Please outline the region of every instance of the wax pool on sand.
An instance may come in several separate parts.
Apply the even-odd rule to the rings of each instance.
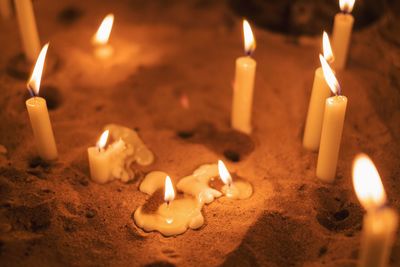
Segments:
[[[256,67],[256,61],[249,56],[245,56],[243,57],[239,57],[236,61],[236,67],[234,87],[233,104],[232,116],[231,121],[232,127],[237,130],[245,133],[250,134],[252,130],[251,123],[252,107],[253,97],[254,83]]]
[[[31,98],[26,101],[26,105],[31,123],[36,144],[39,156],[46,160],[53,160],[57,158],[57,149],[52,128],[47,107],[45,98],[35,96]]]
[[[361,243],[360,262],[359,267],[382,267],[387,266],[387,262],[390,254],[391,247],[395,237],[398,223],[398,216],[396,212],[389,208],[385,207],[374,211],[368,211],[364,217],[362,239]]]
[[[347,98],[344,96],[338,95],[326,99],[324,114],[323,125],[321,135],[321,140],[319,150],[318,160],[316,174],[318,178],[326,182],[332,182],[334,179],[336,174],[336,170],[339,153],[342,134],[347,104]]]
[[[36,22],[31,0],[14,0],[21,36],[25,55],[28,61],[34,62],[40,51],[40,42],[37,29]]]
[[[325,102],[328,97],[330,97],[331,93],[328,85],[325,80],[323,72],[321,67],[315,71],[314,81],[310,101],[308,110],[303,139],[303,146],[307,149],[313,151],[317,151],[320,144],[322,127]]]
[[[335,56],[335,60],[333,64],[336,70],[341,70],[345,68],[347,60],[348,52],[354,20],[353,15],[344,13],[340,13],[335,16],[334,22],[333,35],[332,47],[333,45],[333,51]]]

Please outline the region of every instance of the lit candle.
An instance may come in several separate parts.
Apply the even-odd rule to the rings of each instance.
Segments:
[[[386,194],[378,172],[373,163],[367,155],[362,154],[357,156],[353,164],[353,183],[356,194],[363,207],[367,210],[367,214],[364,216],[359,267],[382,267],[387,266],[391,248],[395,238],[398,224],[398,215],[396,211],[386,206]]]
[[[95,48],[94,52],[96,56],[97,57],[103,59],[108,58],[113,54],[113,50],[112,46],[108,44],[108,43],[112,28],[114,19],[114,15],[112,14],[108,14],[103,20],[96,33],[92,38],[92,42]]]
[[[53,160],[57,158],[57,149],[49,116],[49,115],[45,99],[38,96],[45,59],[49,44],[46,44],[42,49],[39,55],[32,74],[27,84],[28,89],[32,96],[31,98],[26,101],[26,105],[28,112],[33,132],[38,153],[41,158],[45,160]]]
[[[10,0],[0,0],[0,11],[1,17],[5,19],[9,19],[11,17],[12,13],[12,9]]]
[[[347,98],[341,95],[341,88],[332,70],[324,57],[320,54],[320,60],[326,81],[332,91],[336,95],[326,99],[324,114],[318,158],[316,173],[318,178],[326,182],[332,182],[335,178],[342,133],[346,110],[347,104]]]
[[[329,87],[326,82],[324,76],[321,66],[315,72],[314,81],[307,115],[303,139],[303,146],[307,149],[314,151],[318,150],[320,143],[324,110],[325,106],[325,100],[329,97],[331,93]],[[329,63],[333,62],[333,55],[329,41],[329,37],[325,31],[323,34],[323,49],[324,57]]]
[[[237,179],[233,181],[232,177],[225,165],[220,159],[218,163],[219,176],[222,181],[224,185],[221,189],[225,196],[232,199],[246,199],[250,197],[252,195],[253,191],[251,184],[241,179]]]
[[[37,29],[34,13],[31,0],[14,0],[19,25],[25,55],[28,61],[33,62],[37,57],[39,53],[40,49],[40,42]]]
[[[180,195],[181,198],[175,199],[175,192],[170,177],[166,175],[164,186],[164,194],[159,194],[163,192],[159,188],[161,180],[159,174],[162,172],[158,172],[157,175],[146,176],[143,183],[146,183],[146,188],[151,195],[150,199],[142,206],[135,210],[134,215],[134,220],[137,226],[148,232],[153,231],[157,231],[166,236],[174,236],[184,233],[188,228],[197,229],[201,227],[204,223],[204,218],[201,212],[201,207],[194,198],[190,198]],[[141,185],[139,189],[143,189]]]
[[[332,44],[335,57],[335,61],[334,63],[335,69],[340,70],[344,69],[346,64],[348,52],[354,20],[353,16],[350,14],[354,6],[355,0],[339,0],[340,10],[341,8],[342,13],[337,14],[334,19],[333,36]]]
[[[88,148],[88,154],[91,176],[92,180],[99,183],[104,183],[116,180],[120,180],[123,182],[127,182],[133,179],[135,175],[134,169],[131,167],[135,162],[140,165],[145,166],[150,165],[154,160],[154,154],[148,149],[135,131],[126,127],[114,124],[110,124],[105,127],[105,131],[100,138],[96,146]],[[110,136],[115,141],[106,147],[106,143]]]
[[[251,184],[237,176],[234,182],[232,178],[223,162],[219,160],[217,164],[205,164],[196,169],[192,175],[184,177],[178,182],[177,187],[178,190],[186,194],[194,196],[198,200],[201,205],[210,203],[220,196],[224,195],[232,199],[248,199],[252,194],[253,190]]]
[[[92,180],[93,180],[99,183],[105,183],[109,181],[111,175],[109,161],[109,154],[105,152],[105,146],[106,146],[109,134],[109,129],[103,132],[96,145],[96,147],[89,147],[88,149],[89,167]]]
[[[243,23],[244,43],[246,56],[237,58],[236,63],[236,68],[234,86],[233,102],[231,118],[231,123],[233,128],[246,134],[250,134],[252,130],[251,123],[251,118],[255,75],[256,67],[256,61],[251,56],[255,49],[256,45],[251,28],[248,22],[244,19]]]

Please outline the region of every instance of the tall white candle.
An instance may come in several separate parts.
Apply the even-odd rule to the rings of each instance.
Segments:
[[[331,92],[325,80],[321,66],[315,72],[314,81],[307,115],[303,139],[303,146],[307,149],[313,151],[317,151],[319,147],[320,143],[324,110],[325,104],[326,99],[330,96]],[[323,46],[324,58],[329,62],[333,62],[333,54],[330,46],[328,34],[325,31],[323,34]]]
[[[398,214],[392,209],[385,206],[386,202],[386,194],[378,172],[373,163],[367,155],[361,154],[356,157],[353,166],[353,183],[357,197],[367,212],[364,218],[361,245],[359,267],[383,267],[388,265],[388,259],[390,255],[390,250],[395,238],[398,225]]]
[[[104,148],[106,145],[109,133],[109,130],[104,131],[96,145],[96,147],[88,147],[88,155],[90,172],[92,180],[93,180],[99,183],[104,183],[108,182],[110,178],[111,172],[109,164],[109,154],[105,152]]]
[[[347,104],[347,98],[341,95],[341,91],[340,86],[334,74],[326,60],[320,55],[320,59],[325,78],[328,84],[335,96],[326,99],[320,145],[317,166],[316,174],[318,178],[326,182],[331,182],[335,179],[338,158],[339,154],[342,133],[346,110]]]
[[[36,144],[39,156],[46,160],[53,160],[57,158],[57,149],[49,116],[49,115],[45,99],[38,96],[40,87],[42,73],[45,59],[48,47],[48,44],[46,44],[40,53],[31,77],[27,84],[28,88],[32,95],[32,97],[26,101],[26,105],[31,123]]]
[[[38,34],[35,17],[31,0],[14,0],[19,25],[25,55],[28,61],[33,62],[37,57],[39,53],[40,49],[40,40]]]
[[[11,17],[12,13],[11,0],[0,0],[0,13],[1,17],[5,19],[9,19]]]
[[[246,134],[250,134],[252,130],[251,119],[255,74],[256,68],[256,61],[251,56],[255,49],[255,42],[251,28],[248,22],[244,19],[243,26],[245,49],[247,56],[237,58],[236,62],[236,66],[234,86],[233,102],[231,118],[231,123],[233,128]]]
[[[353,16],[350,14],[354,6],[355,0],[339,0],[340,7],[342,12],[336,15],[334,20],[333,35],[333,41],[332,43],[335,56],[335,61],[334,63],[335,69],[340,70],[344,69],[347,61],[348,52],[354,20]]]

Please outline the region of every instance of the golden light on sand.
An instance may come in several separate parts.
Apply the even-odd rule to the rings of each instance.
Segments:
[[[219,160],[218,163],[218,167],[219,175],[224,184],[229,185],[232,183],[232,178],[228,170],[223,162],[224,161]]]
[[[109,132],[109,130],[107,130],[103,132],[98,141],[97,144],[96,144],[99,149],[103,149],[106,145],[108,140]]]
[[[342,12],[347,13],[351,13],[353,9],[355,2],[355,0],[339,0],[339,5]]]
[[[27,83],[28,88],[31,92],[32,94],[37,96],[39,93],[41,81],[42,74],[43,72],[44,64],[49,44],[50,43],[46,43],[48,44],[44,45],[37,59],[34,69],[30,78]]]
[[[108,41],[110,36],[113,24],[114,19],[114,15],[112,14],[108,14],[103,20],[101,24],[93,38],[93,43],[97,45],[102,45],[107,44]]]
[[[338,80],[337,80],[333,71],[324,57],[320,54],[319,56],[321,64],[325,79],[327,83],[331,90],[335,95],[340,94],[340,86]]]
[[[359,200],[365,209],[371,209],[378,208],[386,203],[386,195],[381,179],[377,170],[373,162],[367,155],[363,154],[359,154],[355,159],[353,163],[353,185],[357,196]]]
[[[167,175],[165,181],[164,198],[165,202],[169,203],[169,202],[173,201],[175,197],[175,192],[172,183],[171,178],[168,176]]]
[[[328,63],[332,63],[334,61],[334,57],[331,46],[329,39],[329,37],[328,35],[324,30],[323,35],[323,51],[324,57]]]
[[[252,30],[247,20],[243,20],[243,25],[244,43],[245,53],[249,55],[251,55],[254,51],[256,47],[256,44]]]

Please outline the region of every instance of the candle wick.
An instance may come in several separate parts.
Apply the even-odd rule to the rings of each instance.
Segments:
[[[37,96],[34,91],[28,83],[27,87],[29,92],[31,96],[32,97],[36,97]]]
[[[338,87],[337,96],[340,96],[342,92],[341,86],[339,84]]]

